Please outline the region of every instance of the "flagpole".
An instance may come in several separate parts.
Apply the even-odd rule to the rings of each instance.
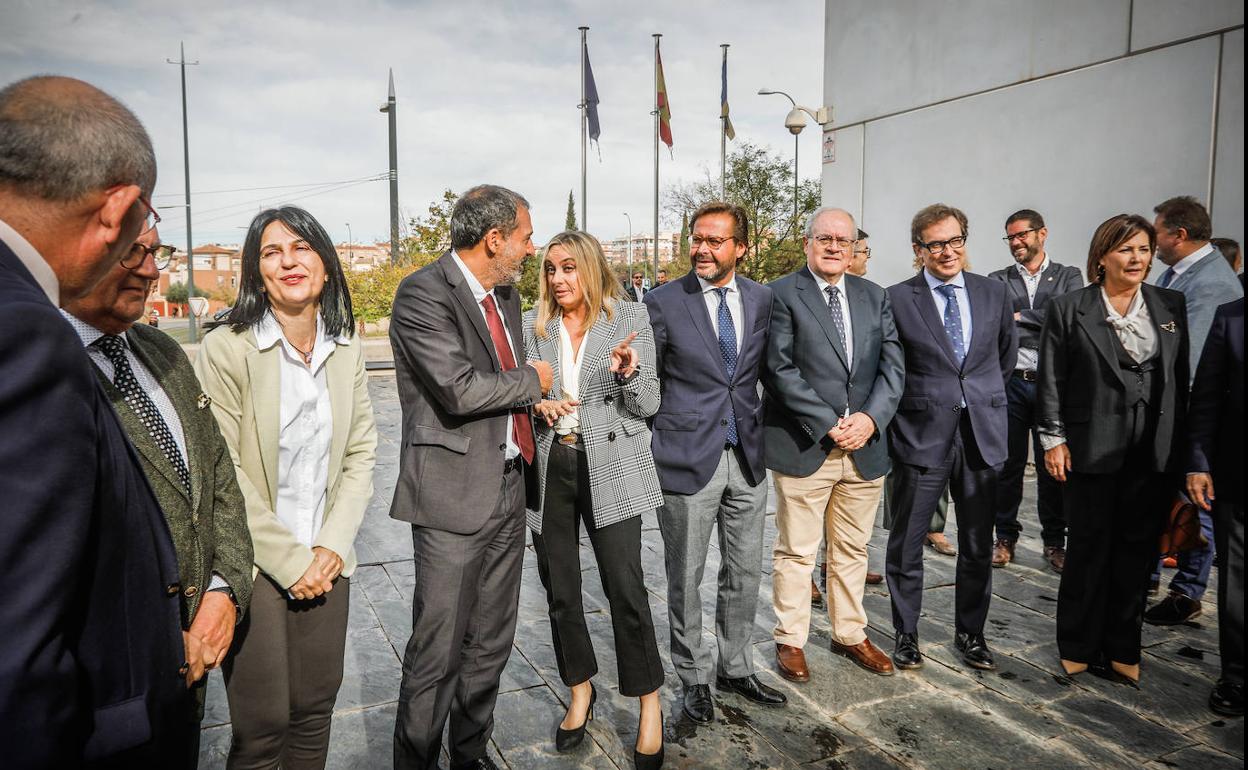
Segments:
[[[580,102],[581,136],[581,230],[587,233],[587,203],[586,199],[587,191],[587,135],[588,131],[587,116],[586,73],[587,45],[587,26],[578,27],[581,34],[581,66],[580,70],[581,96]]]
[[[659,159],[660,127],[661,120],[658,88],[659,72],[659,51],[661,34],[654,33],[655,62],[654,69],[654,176],[654,210],[653,227],[655,248],[654,253],[654,275],[657,282],[659,260]]]
[[[722,104],[721,106],[721,158],[721,200],[726,197],[726,153],[727,115],[723,114]],[[726,69],[726,63],[729,44],[721,44],[723,56],[723,65]]]

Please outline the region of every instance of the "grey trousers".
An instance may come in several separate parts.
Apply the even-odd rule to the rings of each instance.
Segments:
[[[503,475],[497,506],[480,532],[465,535],[413,525],[415,584],[413,599],[413,630],[405,651],[395,727],[394,768],[437,768],[444,726],[449,722],[449,757],[454,766],[485,757],[494,722],[493,713],[502,673],[510,655],[515,631],[523,558],[525,523],[525,483],[522,473],[515,471]]]
[[[693,495],[664,494],[665,505],[658,510],[658,520],[664,542],[672,664],[685,685],[709,684],[713,667],[718,675],[736,679],[754,674],[751,644],[762,572],[764,523],[766,511],[767,482],[751,485],[735,450],[725,450],[709,483]],[[712,529],[717,524],[721,559],[716,604],[717,667],[708,644],[703,643],[703,622],[700,590]]]

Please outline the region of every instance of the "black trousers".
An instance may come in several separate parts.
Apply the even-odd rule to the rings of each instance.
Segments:
[[[1068,540],[1065,565],[1060,584],[1056,627],[1059,652],[1063,659],[1090,664],[1114,661],[1130,665],[1139,663],[1141,633],[1149,576],[1157,556],[1158,539],[1173,497],[1176,482],[1173,475],[1140,470],[1129,458],[1119,472],[1107,474],[1068,473],[1064,488],[1064,503],[1068,525]]]
[[[1008,404],[1008,457],[1001,471],[996,502],[996,538],[1017,541],[1023,529],[1019,521],[1019,509],[1023,497],[1024,475],[1030,442],[1034,454],[1037,486],[1037,513],[1044,545],[1062,547],[1065,543],[1065,523],[1063,515],[1061,486],[1047,471],[1043,462],[1043,453],[1036,428],[1036,383],[1026,381],[1015,373],[1005,385]]]
[[[1244,507],[1242,503],[1216,502],[1213,507],[1216,547],[1219,560],[1218,581],[1219,638],[1223,680],[1243,686],[1244,681],[1244,656],[1245,648],[1244,629],[1245,591],[1244,578]]]
[[[553,642],[561,679],[568,686],[585,682],[597,673],[598,667],[583,608],[579,540],[582,521],[590,537],[604,592],[609,602],[621,695],[632,697],[648,694],[662,685],[664,678],[640,560],[641,538],[641,517],[634,517],[597,529],[593,525],[588,462],[584,452],[554,441],[549,455],[541,534],[533,533],[540,577],[547,594]]]
[[[930,469],[896,461],[893,470],[893,520],[886,551],[886,577],[891,599],[893,625],[898,632],[915,633],[922,604],[924,541],[929,529],[931,514],[947,484],[954,502],[958,526],[958,548],[955,583],[955,627],[959,632],[982,633],[989,609],[991,594],[994,503],[1001,465],[987,466],[976,447],[969,418],[963,416],[944,462]]]

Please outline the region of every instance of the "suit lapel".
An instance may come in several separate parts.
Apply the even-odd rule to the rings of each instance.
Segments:
[[[853,334],[853,351],[852,362],[862,361],[865,354],[865,347],[869,336],[867,332],[875,321],[868,312],[868,308],[863,287],[859,282],[849,280],[848,274],[843,280],[850,311],[850,317]]]
[[[171,402],[181,425],[187,458],[191,488],[189,495],[193,520],[197,519],[198,501],[202,492],[202,475],[195,472],[203,460],[198,450],[204,447],[204,442],[195,439],[191,431],[194,415],[185,413],[186,405],[195,403],[199,393],[198,380],[194,380],[194,393],[188,393],[189,388],[171,362],[156,359],[156,350],[149,347],[136,333],[128,332],[126,336],[128,343],[138,359],[152,374]],[[173,481],[173,486],[186,496],[187,492],[183,487],[173,465],[153,443],[149,442],[161,461],[158,465],[163,473]]]
[[[1030,304],[1033,308],[1043,303],[1041,298],[1046,296],[1053,291],[1056,281],[1061,269],[1060,265],[1050,261],[1049,265],[1041,275],[1034,301]]]
[[[950,364],[956,369],[960,369],[959,363],[955,360],[952,347],[942,321],[937,315],[935,305],[931,297],[931,290],[928,286],[922,272],[910,281],[913,289],[913,298],[917,311],[925,323],[934,338],[939,349],[942,350]]]
[[[559,360],[559,354],[561,350],[561,339],[560,316],[555,316],[547,321],[545,328],[546,338],[537,338],[538,357],[548,362],[554,362]],[[551,397],[562,398],[562,389],[561,366],[552,366],[553,372],[553,381],[550,393]]]
[[[847,356],[843,345],[833,323],[830,313],[829,306],[812,274],[806,266],[799,271],[795,284],[804,305],[812,312],[844,367],[848,372]]]
[[[452,294],[459,303],[476,331],[481,342],[489,353],[495,364],[496,370],[501,370],[490,333],[482,312],[464,278],[463,274],[449,251],[439,260],[445,278],[450,286]]]
[[[140,454],[168,481],[169,485],[185,497],[187,494],[173,465],[160,449],[150,435],[148,430],[139,419],[132,408],[125,401],[121,393],[97,366],[92,362],[95,371],[127,435]]]
[[[971,306],[971,338],[965,351],[967,360],[971,359],[972,353],[977,353],[991,343],[997,336],[990,331],[997,327],[989,303],[989,299],[986,285],[980,281],[972,280],[971,274],[963,273],[966,294]]]
[[[615,341],[615,335],[618,316],[609,320],[604,312],[600,311],[598,318],[586,334],[582,342],[581,363],[582,378],[600,367],[604,369],[609,365],[602,360],[607,357]]]
[[[344,456],[352,415],[355,371],[348,347],[333,341],[333,347],[324,364],[326,375],[326,382],[331,408],[332,429],[331,436],[329,471],[327,482],[327,489],[333,490],[341,470],[341,462],[336,459]]]
[[[513,359],[518,366],[524,363],[523,348],[523,328],[522,313],[518,293],[512,285],[501,285],[494,288],[495,296],[499,299],[500,311],[505,322],[512,348]]]
[[[1079,304],[1078,313],[1078,322],[1090,339],[1093,345],[1122,384],[1126,385],[1116,353],[1113,348],[1109,335],[1114,333],[1106,321],[1107,313],[1104,307],[1099,286],[1095,285],[1089,287]]]
[[[715,368],[726,383],[726,374],[723,369],[722,356],[719,349],[718,339],[710,320],[709,314],[699,281],[694,273],[690,272],[682,279],[682,288],[684,292],[684,304],[693,326],[700,334],[704,340],[708,353],[716,364]]]
[[[1028,298],[1027,290],[1025,282],[1023,278],[1019,273],[1016,267],[1012,266],[1006,269],[1006,283],[1012,293],[1017,299],[1021,299],[1026,307],[1032,308],[1033,304]]]
[[[280,343],[265,350],[251,350],[246,357],[261,460],[268,485],[269,500],[275,503],[277,496],[277,461],[279,449],[280,421],[280,398],[273,397],[280,394]],[[251,343],[255,344],[254,332],[249,332],[252,336]]]
[[[1165,365],[1162,369],[1162,376],[1165,377],[1165,372],[1173,371],[1173,366],[1178,355],[1180,336],[1177,332],[1178,327],[1176,323],[1174,314],[1153,286],[1142,284],[1140,289],[1144,294],[1144,302],[1152,319],[1155,333],[1158,337],[1160,350]]]

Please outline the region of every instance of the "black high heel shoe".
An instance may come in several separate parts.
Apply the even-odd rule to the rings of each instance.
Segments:
[[[561,727],[556,728],[555,747],[558,752],[565,752],[573,750],[582,743],[588,722],[593,720],[594,706],[596,699],[596,691],[591,682],[591,695],[589,705],[585,719],[579,727],[567,731]]]
[[[663,741],[664,733],[664,721],[662,713],[660,715],[660,735],[661,741],[659,749],[655,754],[644,754],[638,751],[635,746],[633,754],[634,765],[637,770],[659,770],[662,766],[664,762],[664,745]]]

